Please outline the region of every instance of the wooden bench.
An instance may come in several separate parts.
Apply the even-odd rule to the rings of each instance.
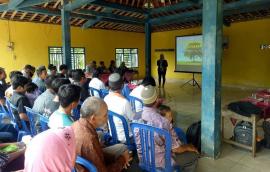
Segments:
[[[257,126],[257,122],[261,119],[260,116],[256,115],[251,115],[251,117],[248,117],[240,115],[227,109],[227,107],[222,109],[222,124],[221,128],[222,132],[222,140],[226,143],[240,147],[251,151],[252,152],[252,156],[255,157],[256,155],[256,143],[257,131],[256,133]],[[226,139],[224,136],[224,124],[225,118],[229,119],[232,118],[243,121],[251,122],[252,124],[252,146],[248,146],[248,145],[241,144],[230,139]]]

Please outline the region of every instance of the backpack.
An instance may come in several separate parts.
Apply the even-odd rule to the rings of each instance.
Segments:
[[[237,123],[234,129],[234,140],[239,143],[250,146],[252,145],[252,123],[244,121],[241,121]]]
[[[264,144],[265,148],[266,148],[270,149],[270,122],[268,121],[264,121],[263,123],[264,137]]]
[[[200,153],[201,149],[201,121],[197,121],[199,122],[194,123],[188,127],[186,134],[187,142],[188,144],[192,144],[193,145],[197,148]]]

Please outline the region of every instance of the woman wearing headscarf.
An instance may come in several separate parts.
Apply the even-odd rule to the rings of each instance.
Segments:
[[[67,128],[55,129],[51,129],[41,133],[33,138],[27,147],[25,155],[25,167],[24,171],[27,172],[70,172],[73,168],[75,164],[76,156],[75,138],[74,133],[71,127],[65,127]]]

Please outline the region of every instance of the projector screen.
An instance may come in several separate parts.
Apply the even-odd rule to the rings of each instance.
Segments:
[[[176,56],[175,71],[178,72],[200,73],[201,73],[202,67],[202,56],[203,58],[202,45],[203,41],[202,39],[202,35],[195,35],[191,36],[182,36],[176,37]]]

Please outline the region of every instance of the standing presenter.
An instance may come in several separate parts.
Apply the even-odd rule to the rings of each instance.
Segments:
[[[166,73],[168,65],[167,60],[166,61],[163,54],[160,54],[160,58],[157,62],[158,69],[158,73],[159,87],[161,87],[161,77],[163,80],[162,87],[164,88],[165,83],[166,79]]]

